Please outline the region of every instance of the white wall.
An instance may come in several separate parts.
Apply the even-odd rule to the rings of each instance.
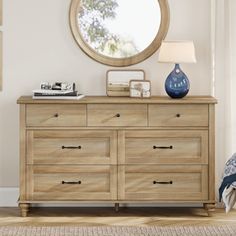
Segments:
[[[236,152],[236,107],[235,109],[236,93],[235,91],[236,87],[236,68],[235,64],[236,60],[236,48],[235,44],[236,40],[236,26],[235,28],[236,20],[236,16],[235,12],[236,8],[236,1],[231,0],[231,9],[230,7],[231,15],[231,25],[230,23],[231,31],[231,50],[232,48],[231,55],[231,69],[230,71],[232,80],[232,84],[231,99],[232,103],[231,104],[231,109],[233,109],[232,120],[232,152]]]
[[[215,62],[215,78],[214,89],[215,95],[218,99],[218,103],[216,107],[216,137],[217,135],[216,144],[216,183],[218,183],[222,177],[222,173],[226,159],[225,152],[227,141],[226,142],[225,127],[226,122],[225,117],[227,113],[225,104],[223,103],[225,95],[226,87],[225,83],[219,83],[225,76],[225,64],[224,66],[225,56],[225,15],[224,13],[225,9],[224,0],[212,0],[215,1]]]
[[[110,67],[97,63],[84,54],[79,48],[73,39],[70,30],[68,20],[68,15],[70,0],[4,0],[4,18],[3,29],[4,33],[3,78],[3,90],[0,94],[0,187],[18,187],[19,146],[18,131],[19,128],[17,98],[22,95],[30,94],[32,89],[37,88],[41,81],[60,80],[66,81],[69,80],[78,82],[80,92],[90,95],[105,95],[105,73]],[[210,95],[211,85],[210,26],[210,0],[169,0],[171,15],[170,29],[166,39],[185,39],[194,40],[196,47],[198,64],[182,65],[182,67],[188,75],[191,81],[191,89],[190,94],[201,95]],[[152,80],[152,91],[154,95],[165,94],[163,87],[164,81],[173,65],[157,64],[158,52],[144,62],[131,67],[145,69],[148,79]]]

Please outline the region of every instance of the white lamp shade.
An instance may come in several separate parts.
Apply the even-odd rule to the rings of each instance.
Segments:
[[[196,63],[195,49],[192,41],[163,41],[160,48],[159,57],[159,62],[168,63]]]

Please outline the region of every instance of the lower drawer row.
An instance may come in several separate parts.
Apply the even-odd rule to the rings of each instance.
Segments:
[[[149,165],[144,166],[140,165],[124,165],[116,166],[102,165],[84,166],[60,165],[55,166],[43,165],[27,165],[26,175],[27,200],[37,201],[64,200],[89,200],[93,201],[106,200],[128,200],[132,201],[139,200],[167,201],[196,200],[208,200],[208,165]]]

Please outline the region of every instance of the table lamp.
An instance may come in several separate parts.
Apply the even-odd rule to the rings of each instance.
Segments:
[[[173,71],[169,74],[165,82],[165,89],[167,94],[172,98],[181,98],[185,96],[186,96],[189,91],[190,86],[189,81],[186,75],[181,69],[179,64],[182,63],[196,63],[195,50],[194,45],[192,41],[163,41],[161,45],[159,55],[159,60],[157,61],[164,63],[175,63],[175,67]]]

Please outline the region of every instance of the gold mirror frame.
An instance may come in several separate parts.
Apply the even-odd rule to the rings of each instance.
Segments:
[[[120,67],[125,66],[136,64],[143,61],[149,57],[158,50],[160,46],[162,41],[165,37],[168,31],[170,15],[169,10],[168,0],[157,0],[160,6],[161,14],[161,21],[159,30],[155,38],[149,46],[141,52],[133,56],[125,58],[114,58],[103,55],[97,52],[93,49],[84,41],[77,24],[77,17],[78,9],[81,0],[71,0],[70,13],[70,25],[73,36],[75,40],[79,46],[88,56],[97,61],[103,64],[107,65]]]

